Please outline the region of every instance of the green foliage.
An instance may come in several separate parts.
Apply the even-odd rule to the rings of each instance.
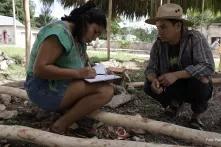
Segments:
[[[115,21],[112,21],[111,26],[111,31],[114,35],[119,33],[120,31],[120,27],[117,20],[113,20]]]
[[[13,17],[13,13],[12,0],[0,0],[0,15],[8,16]],[[15,10],[16,16],[16,17],[20,22],[24,24],[25,17],[24,13],[23,4],[22,0],[15,0],[15,6],[16,12]],[[35,8],[34,2],[31,0],[30,1],[30,12],[31,22],[32,26],[35,26],[34,18]]]
[[[130,34],[130,33],[133,28],[128,27],[125,27],[121,28],[121,29],[119,33],[122,35],[125,35]]]
[[[131,34],[135,35],[140,41],[145,41],[145,42],[149,40],[148,36],[148,32],[145,30],[141,28],[136,28],[138,29],[133,29],[131,32]]]
[[[128,48],[130,44],[130,42],[126,40],[121,40],[120,43],[120,48]]]
[[[47,24],[51,22],[57,20],[51,16],[51,12],[52,12],[50,8],[51,8],[51,5],[47,4],[46,4],[44,5],[43,6],[41,10],[41,15],[40,13],[39,17],[35,17],[36,27],[40,27],[39,28],[46,25]]]
[[[133,28],[127,27],[127,28],[125,27],[124,29],[123,27],[119,33],[122,35],[126,35],[130,34],[135,36],[139,39],[138,40],[145,42],[153,42],[156,38],[157,34],[157,30],[154,28],[153,28],[148,31],[149,30],[145,30],[141,28]],[[124,42],[121,44],[124,45]]]
[[[11,55],[12,60],[13,58],[16,64],[20,64],[21,65],[23,61],[23,58],[21,56],[17,55],[13,55],[12,57]]]
[[[221,22],[221,17],[220,13],[214,13],[210,10],[205,10],[203,13],[199,11],[191,9],[188,9],[187,12],[187,18],[190,22],[191,21],[193,29],[194,28],[195,28],[201,25],[208,26],[212,23],[217,22]]]

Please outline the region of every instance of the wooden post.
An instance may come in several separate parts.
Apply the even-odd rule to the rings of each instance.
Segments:
[[[112,11],[112,0],[109,0],[108,13],[107,29],[107,55],[108,61],[110,58],[110,47],[111,33],[111,25]]]
[[[25,54],[25,58],[26,62],[25,60],[26,66],[25,64],[27,70],[28,65],[30,52],[31,44],[31,31],[30,16],[29,1],[30,0],[23,0],[23,4],[25,16],[25,40],[26,44],[25,49],[26,47]]]
[[[17,39],[16,35],[17,37],[16,32],[17,32],[16,29],[16,20],[15,7],[15,2],[16,1],[12,0],[13,12],[13,21],[14,33],[14,37],[13,35],[14,39],[14,43],[16,46],[16,37]]]

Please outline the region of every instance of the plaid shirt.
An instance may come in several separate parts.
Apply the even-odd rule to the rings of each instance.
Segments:
[[[199,78],[203,76],[210,77],[214,72],[214,62],[212,53],[207,41],[203,35],[199,32],[194,30],[185,30],[182,35],[180,42],[180,50],[178,58],[178,64],[179,70],[185,70],[190,73],[193,77]],[[152,49],[151,50],[149,64],[146,69],[145,71],[145,75],[147,75],[151,73],[155,73],[158,76],[171,71],[169,71],[169,67],[168,50],[169,44],[165,42],[161,42],[158,38],[153,45]]]

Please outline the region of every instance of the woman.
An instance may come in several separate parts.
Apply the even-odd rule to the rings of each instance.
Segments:
[[[33,46],[27,71],[27,77],[25,85],[28,95],[32,102],[45,110],[65,112],[50,128],[51,131],[62,134],[66,131],[69,126],[86,115],[98,109],[102,106],[109,102],[113,95],[113,87],[107,83],[104,82],[92,84],[87,83],[83,80],[86,78],[92,78],[96,76],[95,70],[85,66],[87,64],[86,43],[96,39],[106,28],[106,18],[104,13],[93,4],[90,0],[88,3],[72,11],[69,16],[62,17],[60,21],[52,23],[41,29]]]

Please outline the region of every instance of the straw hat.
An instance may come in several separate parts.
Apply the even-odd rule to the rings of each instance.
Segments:
[[[183,10],[181,6],[176,4],[170,3],[166,4],[165,4],[159,7],[156,15],[154,18],[150,18],[145,21],[145,22],[149,24],[154,24],[155,26],[156,21],[162,19],[169,19],[180,20],[184,22],[185,23],[189,23],[189,21],[187,21],[187,20],[183,18]]]

